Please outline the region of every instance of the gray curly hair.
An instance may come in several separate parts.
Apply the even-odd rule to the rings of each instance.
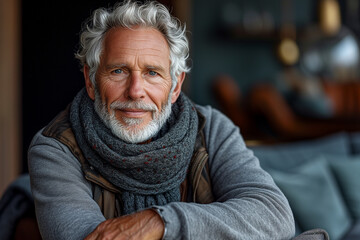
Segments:
[[[96,86],[95,78],[98,67],[100,63],[100,58],[102,51],[104,37],[109,30],[113,28],[120,27],[130,28],[137,26],[154,28],[160,31],[168,42],[170,53],[169,57],[171,62],[170,69],[173,88],[176,85],[178,76],[183,72],[189,72],[190,68],[186,65],[186,61],[189,55],[188,41],[186,37],[186,27],[181,25],[178,19],[171,16],[167,8],[163,5],[154,1],[149,1],[141,3],[130,0],[127,0],[120,4],[116,4],[113,8],[107,9],[101,8],[97,9],[84,25],[80,38],[80,47],[75,56],[80,62],[82,66],[86,65],[89,66],[89,77],[94,86]]]

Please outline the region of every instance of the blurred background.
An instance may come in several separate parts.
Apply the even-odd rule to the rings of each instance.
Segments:
[[[360,131],[360,75],[359,70],[360,4],[358,0],[222,0],[163,0],[173,14],[186,23],[190,39],[192,71],[188,76],[183,90],[197,103],[213,105],[229,116],[239,127],[248,144],[287,142],[314,138],[341,131]],[[44,126],[72,101],[74,96],[83,86],[83,78],[74,54],[78,47],[78,41],[81,24],[95,8],[112,6],[116,1],[94,0],[62,1],[44,1],[0,0],[0,189],[0,193],[17,175],[27,172],[27,149],[34,134]]]

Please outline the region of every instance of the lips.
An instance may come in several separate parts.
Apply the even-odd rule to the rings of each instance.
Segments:
[[[147,114],[149,111],[141,109],[118,109],[116,110],[122,113],[120,114],[126,117],[130,117],[134,118],[143,117],[143,115]]]
[[[145,118],[149,116],[149,113],[151,117],[155,111],[156,112],[157,109],[155,104],[140,102],[142,101],[128,101],[124,102],[116,101],[110,105],[110,107],[115,113],[118,119],[125,118]]]

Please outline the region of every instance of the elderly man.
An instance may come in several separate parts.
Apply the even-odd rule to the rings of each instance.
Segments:
[[[262,170],[256,157],[246,147],[237,127],[226,117],[213,108],[195,105],[180,91],[187,71],[188,44],[185,34],[185,29],[172,17],[164,6],[155,2],[138,3],[127,1],[110,10],[100,9],[96,10],[81,34],[81,48],[76,55],[83,66],[85,85],[65,111],[61,112],[51,123],[35,135],[29,150],[29,170],[39,226],[43,239],[244,239],[290,239],[294,233],[294,224],[291,210],[286,199],[267,173]]]

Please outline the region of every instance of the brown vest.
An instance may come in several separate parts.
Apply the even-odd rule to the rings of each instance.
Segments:
[[[70,124],[69,117],[69,113],[70,105],[67,108],[56,116],[42,132],[43,136],[51,137],[56,139],[68,147],[74,156],[78,159],[81,164],[82,170],[86,179],[92,183],[93,189],[93,198],[99,206],[106,219],[121,216],[120,207],[119,195],[121,192],[118,188],[101,176],[87,161],[77,143]],[[208,155],[205,146],[205,141],[203,133],[203,129],[205,124],[205,118],[202,114],[198,112],[199,124],[199,129],[195,145],[195,149],[190,163],[187,177],[180,187],[181,195],[181,201],[189,201],[206,204],[214,201],[212,193],[208,162]]]

